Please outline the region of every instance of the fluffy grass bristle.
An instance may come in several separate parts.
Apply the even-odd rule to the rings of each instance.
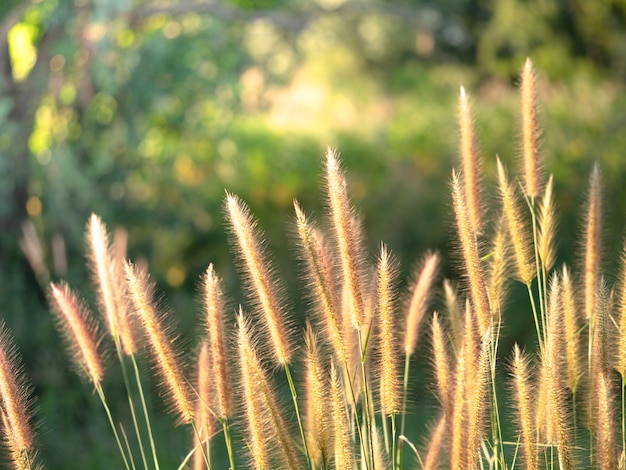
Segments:
[[[507,292],[507,284],[509,273],[510,252],[508,236],[504,222],[500,219],[491,243],[491,248],[489,257],[488,288],[489,301],[495,321],[500,321],[503,305]]]
[[[452,396],[453,386],[451,382],[451,373],[448,340],[445,332],[439,318],[439,315],[436,311],[433,316],[431,325],[432,333],[433,355],[433,366],[435,373],[437,383],[438,395],[442,403],[442,407],[446,416],[451,416],[452,412]]]
[[[483,224],[482,192],[481,187],[481,163],[479,157],[477,148],[472,115],[468,96],[464,88],[461,85],[459,97],[459,118],[460,140],[460,157],[463,171],[462,172],[464,180],[464,195],[468,211],[468,216],[472,231],[477,234],[482,232]]]
[[[31,404],[31,387],[26,379],[21,361],[9,332],[4,323],[0,321],[0,401],[3,425],[2,432],[4,443],[8,451],[11,467],[20,470],[30,470],[34,467],[35,451]]]
[[[418,342],[422,320],[426,313],[430,302],[433,296],[433,286],[438,274],[440,262],[440,255],[434,251],[426,254],[423,260],[417,270],[411,289],[411,295],[406,318],[406,328],[404,344],[405,355],[410,356],[414,353]]]
[[[491,316],[489,303],[486,289],[484,269],[479,252],[478,243],[475,233],[471,228],[468,210],[464,198],[461,184],[455,171],[453,169],[452,178],[452,191],[453,207],[455,214],[458,234],[470,293],[471,301],[476,313],[481,334],[485,334],[491,322]]]
[[[383,244],[380,251],[377,273],[377,297],[378,301],[377,310],[378,327],[380,340],[380,371],[381,391],[380,404],[383,415],[389,416],[400,411],[401,407],[400,391],[401,387],[399,376],[399,351],[397,347],[397,337],[398,329],[395,306],[396,295],[395,286],[396,271],[394,262],[387,248]]]
[[[563,330],[566,352],[567,385],[575,394],[581,378],[583,374],[581,363],[580,338],[579,311],[575,288],[567,266],[563,265],[561,277],[562,288]]]
[[[566,390],[563,379],[562,336],[562,318],[561,287],[558,274],[553,274],[550,280],[549,289],[547,320],[548,335],[544,352],[545,356],[546,374],[549,413],[556,443],[560,468],[564,470],[573,470],[574,464],[571,448],[566,399]]]
[[[65,338],[70,357],[75,362],[77,371],[95,385],[99,385],[104,376],[104,368],[101,349],[101,337],[96,323],[90,314],[85,304],[65,283],[57,284],[52,283],[49,289],[49,297],[55,317],[58,328]]]
[[[148,274],[128,262],[125,267],[128,290],[134,314],[143,328],[145,338],[150,350],[154,367],[163,384],[169,404],[178,416],[178,423],[191,423],[193,419],[194,407],[188,383],[185,379],[185,368],[180,353],[175,350],[175,340],[169,332],[164,324],[165,313],[157,314],[157,308],[154,302],[154,285],[150,280]]]
[[[551,174],[545,188],[544,194],[539,211],[538,226],[539,224],[538,251],[539,257],[545,270],[548,271],[554,266],[556,259],[556,218],[553,194],[553,177]]]
[[[522,127],[522,148],[524,167],[525,193],[529,197],[538,197],[540,190],[540,178],[539,143],[540,133],[537,116],[537,98],[535,74],[531,60],[527,58],[522,72],[521,81],[521,105]]]
[[[596,387],[594,391],[594,404],[595,410],[594,415],[596,422],[596,443],[597,451],[596,453],[599,467],[603,470],[610,470],[619,468],[617,450],[617,431],[618,426],[615,418],[614,399],[614,392],[608,372],[599,374],[595,383]]]
[[[336,282],[333,274],[330,254],[322,233],[308,221],[304,212],[298,203],[294,201],[297,227],[302,255],[307,267],[307,278],[311,287],[311,296],[321,320],[320,322],[323,326],[326,339],[333,349],[339,363],[343,365],[346,361],[346,346],[343,338],[341,317],[337,295]]]
[[[481,458],[481,445],[486,428],[486,419],[489,402],[490,368],[490,350],[492,345],[491,332],[491,327],[481,339],[480,348],[475,367],[472,371],[476,375],[472,386],[468,389],[467,406],[468,423],[467,444],[466,448],[468,455],[467,459],[468,469],[473,470],[477,470],[482,467]]]
[[[218,416],[223,419],[230,418],[233,414],[233,396],[229,360],[230,354],[228,350],[227,332],[226,323],[224,319],[224,301],[219,278],[215,272],[213,264],[209,264],[202,282],[203,305],[205,316],[205,322],[210,344],[212,379],[214,383],[214,391],[216,398],[216,411]]]
[[[350,315],[355,329],[360,329],[363,323],[365,312],[364,298],[362,290],[362,277],[360,259],[360,239],[348,198],[345,178],[336,154],[333,150],[328,149],[326,155],[326,178],[328,203],[342,270],[342,280],[347,290],[350,307]]]
[[[475,384],[474,377],[476,350],[475,334],[471,310],[468,302],[465,309],[464,332],[462,346],[457,356],[456,367],[454,373],[454,389],[450,432],[451,436],[450,453],[450,460],[451,468],[467,468],[471,457],[468,452],[468,441],[469,437],[468,428],[469,421],[468,396]]]
[[[616,288],[617,296],[617,316],[616,320],[617,324],[617,341],[618,346],[617,350],[616,369],[622,377],[622,379],[626,384],[626,243],[624,243],[620,260],[620,269],[619,276]]]
[[[206,446],[206,442],[211,439],[216,430],[215,422],[215,418],[211,410],[213,398],[212,382],[212,371],[210,354],[208,341],[206,339],[201,343],[197,359],[196,371],[197,376],[196,389],[197,394],[194,418],[195,425],[194,440],[196,447],[196,451],[194,452],[193,465],[194,470],[206,470],[205,453],[208,453],[208,448],[203,452],[199,446]]]
[[[114,291],[115,285],[113,281],[114,272],[112,255],[108,234],[105,226],[99,217],[95,214],[91,214],[87,225],[86,234],[89,255],[88,260],[88,265],[92,275],[92,279],[96,287],[98,302],[101,312],[106,321],[110,333],[113,338],[117,338],[119,333],[118,328],[119,323],[117,311],[117,296]]]
[[[353,470],[354,464],[354,457],[352,448],[351,427],[344,400],[344,395],[337,371],[333,361],[331,359],[330,372],[330,401],[334,442],[334,465],[337,470]]]
[[[241,307],[237,318],[238,328],[238,346],[243,397],[246,409],[245,413],[248,426],[248,445],[255,468],[261,469],[280,468],[288,468],[294,470],[298,470],[302,468],[293,443],[290,430],[285,421],[279,408],[275,394],[253,344],[251,329],[244,318]]]
[[[585,319],[589,322],[597,306],[597,299],[600,277],[601,241],[602,219],[602,214],[601,210],[602,204],[600,187],[601,183],[599,166],[595,163],[590,177],[588,199],[586,209],[586,222],[584,242],[584,311]]]
[[[242,267],[248,287],[248,293],[258,307],[265,326],[272,343],[276,361],[283,366],[290,363],[292,356],[290,341],[289,323],[279,297],[280,287],[272,276],[272,271],[264,255],[262,239],[247,205],[236,196],[227,192],[225,204],[230,228],[238,248],[236,252],[242,263]]]
[[[462,342],[463,318],[462,310],[458,293],[456,288],[449,279],[444,279],[443,283],[444,291],[444,298],[447,316],[451,331],[453,350],[455,355]]]
[[[438,470],[441,456],[444,447],[446,431],[447,431],[446,423],[447,423],[445,414],[438,421],[431,435],[424,460],[423,470]]]
[[[517,277],[524,284],[529,285],[535,276],[536,272],[533,261],[532,252],[533,241],[526,229],[514,187],[509,183],[504,166],[498,157],[497,162],[499,190],[503,211],[505,223],[510,236],[512,247],[513,256],[517,269]]]
[[[327,467],[332,452],[331,447],[332,440],[330,423],[328,414],[325,409],[329,399],[328,382],[322,364],[316,336],[310,324],[307,323],[305,334],[306,354],[306,410],[305,419],[308,448],[312,459],[316,467]]]
[[[514,357],[512,369],[512,373],[514,381],[514,390],[517,413],[516,412],[519,434],[520,432],[520,445],[524,468],[528,470],[538,470],[538,457],[536,441],[536,436],[535,419],[532,406],[534,395],[532,383],[530,378],[529,365],[528,360],[520,350],[519,346],[515,343],[514,350]]]

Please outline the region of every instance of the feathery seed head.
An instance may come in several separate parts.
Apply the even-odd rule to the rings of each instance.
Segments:
[[[4,439],[10,455],[10,459],[17,469],[22,470],[30,469],[35,455],[34,437],[32,427],[32,408],[31,397],[32,389],[25,376],[19,355],[8,330],[3,322],[0,322],[0,410],[3,422],[2,431]]]
[[[322,366],[316,336],[309,322],[307,322],[305,333],[305,340],[307,355],[306,363],[307,367],[306,382],[306,430],[308,449],[315,464],[319,467],[327,465],[331,455],[331,427],[326,409],[329,397],[326,376],[326,372]]]
[[[550,270],[554,265],[556,258],[555,237],[556,227],[555,212],[553,196],[553,177],[551,174],[546,186],[542,203],[539,210],[539,228],[538,251],[540,259],[546,270]]]
[[[232,416],[233,412],[232,387],[228,360],[230,356],[226,336],[226,327],[224,317],[223,295],[221,290],[219,278],[215,272],[213,264],[210,264],[203,278],[202,286],[206,328],[211,346],[210,350],[211,362],[216,397],[217,413],[222,418],[228,418]]]
[[[617,308],[617,341],[618,347],[616,365],[616,369],[620,374],[626,383],[626,243],[625,241],[622,251],[620,262],[620,271],[617,286],[618,303]]]
[[[563,338],[565,342],[566,354],[567,386],[574,392],[576,392],[582,373],[580,353],[580,332],[578,307],[576,293],[572,280],[566,265],[563,265],[561,277],[561,282],[563,317]]]
[[[102,380],[104,376],[104,369],[100,344],[102,338],[97,326],[85,305],[71,289],[66,283],[56,284],[52,283],[49,289],[49,299],[54,312],[57,326],[65,338],[69,353],[76,365],[76,370],[97,386]]]
[[[479,253],[478,244],[475,233],[471,228],[467,209],[462,192],[461,184],[455,171],[453,169],[452,176],[452,190],[453,206],[455,214],[459,239],[468,282],[471,300],[473,307],[476,311],[479,326],[481,334],[484,334],[489,326],[491,319],[491,312],[486,287],[484,270]]]
[[[495,322],[500,320],[504,300],[506,296],[510,256],[506,226],[500,217],[492,242],[490,257],[488,279],[488,287],[489,303],[491,306]]]
[[[243,316],[243,311],[241,307],[237,318],[238,326],[238,345],[243,392],[246,409],[246,417],[248,424],[248,432],[250,452],[256,468],[262,469],[275,468],[288,468],[292,470],[299,469],[300,462],[293,446],[289,427],[285,421],[278,406],[275,394],[252,343],[252,335],[249,327]]]
[[[128,262],[125,267],[128,291],[133,309],[133,313],[142,327],[145,335],[145,339],[149,346],[154,367],[163,384],[170,405],[173,411],[178,414],[179,424],[190,423],[193,418],[194,409],[188,384],[185,378],[184,372],[186,368],[182,361],[181,354],[175,350],[176,344],[174,339],[165,325],[166,313],[157,314],[157,308],[154,302],[154,285],[146,272],[138,269]]]
[[[305,262],[307,270],[307,279],[310,285],[310,296],[314,302],[324,329],[324,335],[333,349],[338,360],[342,364],[346,362],[346,348],[342,333],[342,327],[332,263],[327,246],[322,233],[308,221],[304,212],[294,199],[294,205],[302,257]]]
[[[469,389],[468,404],[468,412],[469,416],[468,425],[468,442],[467,444],[469,468],[475,470],[480,468],[481,443],[484,435],[486,424],[488,397],[490,378],[490,352],[492,344],[491,331],[490,327],[481,340],[480,350],[477,361],[477,369],[472,372],[476,374],[474,381],[474,386]]]
[[[592,318],[594,310],[597,304],[597,298],[600,276],[601,238],[602,217],[601,210],[602,203],[601,198],[601,184],[599,166],[595,163],[590,177],[589,192],[586,211],[586,231],[585,235],[584,266],[585,273],[584,282],[584,310],[585,318],[588,322]]]
[[[360,248],[360,238],[348,198],[346,181],[334,151],[329,148],[326,155],[326,180],[328,195],[328,203],[342,270],[342,278],[349,294],[351,318],[354,328],[360,329],[364,319],[364,302],[361,283]]]
[[[432,325],[433,359],[433,367],[435,371],[439,395],[445,415],[449,417],[452,413],[452,397],[451,393],[453,389],[451,381],[450,359],[448,349],[447,336],[441,323],[437,312],[433,314]]]
[[[514,359],[512,369],[512,373],[514,381],[514,388],[517,411],[517,419],[518,429],[520,433],[520,445],[526,468],[530,470],[538,470],[537,448],[535,444],[536,436],[532,404],[534,395],[529,373],[529,365],[528,360],[520,350],[519,346],[515,343],[514,350]]]
[[[539,196],[540,186],[539,140],[540,134],[537,119],[537,104],[535,76],[531,60],[527,57],[523,70],[521,80],[521,99],[522,121],[522,146],[524,166],[525,186],[526,195],[530,197],[535,197]]]
[[[241,384],[243,391],[243,401],[245,405],[245,414],[247,425],[247,445],[250,450],[250,456],[256,469],[264,470],[269,468],[270,456],[269,442],[267,438],[273,429],[268,428],[268,419],[264,416],[257,390],[257,378],[259,362],[253,347],[250,335],[250,328],[243,315],[241,307],[237,316],[238,332],[238,346],[241,376]]]
[[[113,338],[117,338],[118,334],[118,322],[116,306],[116,296],[114,292],[113,275],[113,266],[109,239],[106,228],[99,217],[95,214],[91,214],[89,221],[87,225],[86,237],[89,249],[88,265],[92,274],[93,280],[97,288],[98,296],[98,300],[101,312],[106,320],[110,333]]]
[[[205,442],[211,438],[215,432],[215,421],[212,409],[212,395],[213,393],[211,379],[211,365],[208,341],[206,339],[201,343],[197,359],[196,372],[197,376],[196,389],[197,396],[196,400],[194,419],[196,432],[194,432],[194,441],[197,448],[193,457],[194,464],[193,469],[205,470],[204,454],[198,447],[205,445]]]
[[[411,289],[412,293],[406,318],[406,329],[404,346],[405,348],[405,355],[410,356],[415,352],[419,336],[419,330],[421,322],[426,312],[433,295],[433,286],[439,270],[440,261],[440,257],[438,253],[427,253],[419,268],[416,271],[416,276]]]
[[[262,238],[246,204],[236,196],[226,192],[226,210],[231,232],[235,239],[237,247],[236,253],[240,260],[246,283],[248,288],[247,293],[255,302],[263,320],[274,349],[274,355],[279,365],[290,364],[292,352],[289,337],[289,326],[279,298],[280,288],[276,280],[271,274],[272,270],[264,256]]]
[[[400,411],[400,383],[398,377],[398,351],[396,338],[397,332],[395,313],[395,283],[396,273],[393,260],[386,246],[382,245],[378,265],[377,295],[378,301],[378,323],[380,342],[380,369],[381,391],[381,407],[383,415],[390,415]]]
[[[92,214],[87,225],[86,236],[89,251],[88,264],[98,295],[98,303],[100,312],[105,319],[110,333],[114,340],[119,342],[124,354],[131,355],[136,351],[136,342],[134,336],[134,326],[128,312],[126,301],[124,266],[126,247],[126,241],[123,230],[117,230],[114,245],[110,244],[106,226],[97,215]]]
[[[461,86],[459,100],[459,112],[460,146],[461,162],[463,170],[465,197],[471,229],[475,234],[482,232],[483,222],[481,179],[481,163],[479,159],[474,130],[473,121],[468,98],[464,88]]]
[[[550,279],[549,286],[547,321],[546,328],[548,332],[543,360],[545,361],[546,372],[545,377],[547,384],[547,399],[552,428],[557,447],[560,468],[567,469],[573,468],[569,434],[567,423],[566,389],[564,383],[562,350],[563,346],[562,321],[561,283],[558,274],[554,273]]]
[[[617,423],[615,419],[614,398],[615,394],[608,373],[600,373],[597,379],[596,387],[593,394],[593,398],[595,410],[593,414],[596,421],[595,432],[599,468],[603,470],[609,470],[620,468],[618,464],[616,436]]]
[[[337,371],[331,358],[330,373],[330,382],[331,386],[330,397],[332,413],[331,412],[334,440],[334,454],[335,468],[339,470],[353,470],[354,464],[354,457],[352,453],[352,444],[350,434],[350,425],[347,413],[347,409],[344,403],[343,394]]]
[[[447,418],[445,414],[438,419],[438,422],[431,435],[427,450],[423,468],[425,470],[435,470],[439,468],[441,452],[444,446],[444,439],[446,435],[447,427]]]
[[[453,349],[455,353],[460,347],[462,340],[463,333],[462,332],[463,327],[462,324],[462,310],[460,306],[458,293],[456,288],[448,278],[443,281],[446,310],[451,330]]]
[[[504,167],[498,157],[497,163],[499,182],[499,190],[502,203],[504,217],[511,240],[513,250],[513,254],[517,268],[517,276],[522,283],[529,285],[536,275],[531,252],[533,242],[526,229],[514,189],[508,181]]]

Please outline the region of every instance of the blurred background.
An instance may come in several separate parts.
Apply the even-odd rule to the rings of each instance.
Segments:
[[[327,145],[338,148],[348,175],[350,193],[363,218],[368,256],[374,260],[378,243],[385,241],[400,261],[403,284],[426,249],[438,249],[445,257],[445,276],[457,277],[449,191],[450,172],[457,163],[456,103],[460,84],[470,92],[488,187],[492,189],[496,154],[517,174],[520,149],[518,76],[527,55],[538,70],[543,167],[554,174],[560,216],[559,259],[574,264],[589,171],[596,160],[602,168],[606,215],[606,273],[610,280],[621,248],[626,199],[626,93],[626,0],[443,0],[439,1],[379,0],[153,0],[3,0],[0,9],[0,314],[13,332],[36,391],[42,456],[48,468],[119,468],[116,448],[97,397],[73,375],[44,300],[47,282],[63,278],[93,301],[84,258],[84,226],[91,211],[100,215],[111,231],[122,227],[127,232],[129,257],[145,261],[175,315],[176,327],[192,351],[200,334],[197,282],[210,261],[215,264],[233,306],[244,301],[224,226],[222,204],[225,188],[244,198],[258,217],[296,319],[305,313],[292,227],[294,197],[318,220],[325,218],[321,164]],[[186,454],[189,431],[175,429],[155,397],[156,422],[164,468],[174,468]],[[436,403],[427,384],[431,371],[418,368],[410,434],[418,443]],[[521,312],[508,311],[502,349],[505,360],[514,340],[532,347],[533,322],[520,295]],[[118,370],[113,365],[106,387],[119,420],[127,419]]]

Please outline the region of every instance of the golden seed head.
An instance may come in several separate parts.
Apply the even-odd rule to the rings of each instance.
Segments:
[[[218,415],[222,418],[230,418],[233,413],[232,386],[228,359],[230,355],[228,349],[227,334],[224,316],[223,296],[220,285],[220,281],[211,263],[203,278],[202,288],[203,294],[203,304],[205,315],[206,328],[210,343],[211,365],[215,387],[217,410]]]
[[[556,219],[553,196],[553,177],[551,174],[546,186],[542,203],[539,209],[539,229],[538,252],[541,261],[546,270],[550,270],[553,266],[556,260],[555,236],[556,234]]]
[[[104,368],[100,344],[102,338],[96,324],[85,305],[66,283],[56,284],[50,284],[49,294],[50,302],[54,312],[57,326],[65,338],[69,352],[77,367],[77,371],[97,386],[102,380],[104,376]]]
[[[349,202],[347,191],[347,185],[334,150],[328,149],[326,156],[326,180],[328,195],[328,203],[342,270],[342,279],[349,295],[350,312],[354,328],[360,329],[364,320],[364,312],[365,308],[361,284],[360,249],[360,241],[359,234]]]
[[[276,455],[280,463],[280,468],[299,469],[299,460],[294,448],[289,427],[283,417],[274,392],[252,342],[252,335],[249,327],[243,316],[243,312],[240,306],[237,319],[238,325],[238,347],[240,363],[241,379],[246,410],[246,417],[248,424],[248,433],[250,452],[252,458],[257,468],[268,469],[272,460],[271,455]]]
[[[9,332],[4,323],[0,321],[0,410],[3,422],[2,431],[5,442],[11,455],[11,459],[16,468],[21,469],[31,468],[24,463],[31,462],[35,456],[34,437],[31,422],[32,415],[31,404],[31,387],[25,377],[22,364]]]
[[[464,181],[465,197],[470,225],[473,233],[482,233],[483,221],[481,179],[481,164],[478,153],[471,110],[468,97],[463,86],[460,87],[459,106],[460,150]]]
[[[118,334],[118,322],[116,306],[116,296],[114,292],[113,277],[114,275],[109,238],[107,232],[106,227],[101,220],[96,214],[91,214],[88,224],[87,223],[86,237],[89,249],[88,265],[98,292],[98,300],[101,312],[106,320],[110,333],[113,338],[117,338]]]
[[[154,301],[154,285],[150,280],[147,273],[138,269],[128,262],[125,267],[128,291],[133,309],[133,313],[142,327],[150,350],[154,367],[163,384],[170,406],[178,415],[180,424],[190,423],[193,419],[194,409],[188,382],[184,379],[186,367],[183,362],[180,353],[176,351],[176,343],[165,324],[166,312],[159,314]]]
[[[507,284],[509,273],[509,266],[510,258],[508,234],[506,228],[506,224],[500,219],[495,232],[492,242],[489,260],[488,287],[489,302],[496,321],[500,320],[504,300],[507,293]]]
[[[439,395],[445,415],[450,416],[452,413],[452,398],[451,393],[452,389],[450,363],[449,350],[446,333],[440,321],[438,313],[436,311],[433,316],[431,328],[432,328],[433,358],[433,367],[435,371]]]
[[[568,270],[564,264],[562,271],[561,282],[563,317],[563,340],[565,341],[566,353],[567,385],[572,391],[576,392],[582,373],[581,362],[579,312],[576,290]]]
[[[520,433],[520,446],[526,467],[530,470],[534,470],[538,469],[538,465],[537,448],[535,444],[536,437],[535,424],[535,419],[532,406],[535,395],[534,395],[529,373],[529,365],[528,360],[521,352],[519,346],[515,343],[514,350],[514,359],[512,371],[517,412],[517,419],[518,429]]]
[[[523,70],[521,80],[522,139],[522,146],[524,166],[525,186],[526,195],[530,197],[535,197],[539,196],[540,186],[539,140],[540,134],[537,119],[537,105],[535,75],[531,61],[527,57]]]
[[[433,431],[427,448],[423,469],[426,470],[435,470],[439,468],[441,452],[444,446],[444,439],[448,430],[447,427],[447,421],[445,413],[438,421],[436,426]]]
[[[332,262],[324,237],[307,219],[305,214],[298,203],[294,200],[294,206],[296,214],[297,227],[300,243],[301,252],[307,268],[307,277],[310,287],[310,295],[315,305],[324,329],[324,335],[332,347],[339,362],[343,364],[346,360],[346,348],[342,333],[342,327]]]
[[[380,355],[381,409],[383,414],[388,416],[400,411],[400,384],[398,376],[398,351],[396,338],[398,329],[395,314],[395,281],[396,275],[394,263],[389,252],[386,247],[381,245],[377,274],[378,323],[380,343]]]
[[[416,270],[416,274],[411,291],[412,293],[406,318],[406,328],[404,346],[406,355],[409,356],[415,352],[419,336],[419,332],[421,322],[427,311],[428,307],[433,295],[433,286],[438,274],[440,262],[440,257],[438,253],[427,253],[419,268]]]
[[[511,240],[513,251],[513,255],[517,269],[517,276],[520,281],[527,285],[531,283],[536,274],[531,252],[533,243],[532,239],[528,233],[519,206],[513,186],[509,184],[504,167],[498,157],[497,162],[499,181],[499,190],[502,203],[504,218]]]
[[[136,352],[137,345],[134,336],[134,326],[128,312],[126,301],[124,266],[126,249],[126,240],[125,231],[117,229],[114,244],[110,244],[106,226],[97,215],[92,214],[87,225],[86,237],[89,250],[88,263],[98,296],[98,303],[101,314],[106,320],[109,332],[115,341],[119,341],[125,355],[130,355]]]
[[[599,286],[600,274],[601,240],[601,231],[602,223],[601,204],[602,206],[600,186],[601,187],[599,166],[595,163],[590,179],[590,185],[586,213],[586,220],[585,247],[584,254],[585,258],[584,263],[585,274],[584,281],[584,310],[585,318],[588,322],[592,317],[597,304],[597,298]]]
[[[626,243],[625,241],[622,251],[620,262],[620,272],[617,287],[618,302],[617,309],[618,337],[617,341],[618,347],[616,365],[616,369],[622,377],[622,379],[626,381]]]
[[[241,262],[246,281],[248,294],[254,301],[264,321],[265,326],[272,343],[276,360],[281,365],[290,364],[292,353],[289,338],[289,327],[279,297],[280,288],[276,280],[271,274],[272,270],[264,256],[262,239],[256,228],[256,223],[253,219],[246,204],[237,197],[227,192],[226,197],[226,209],[231,232],[235,238],[237,248],[236,252]]]
[[[196,368],[197,379],[196,386],[196,393],[197,393],[194,418],[195,427],[197,434],[194,431],[194,440],[196,447],[203,446],[207,440],[210,440],[215,432],[215,419],[212,410],[212,399],[213,397],[210,354],[208,341],[205,339],[201,344],[198,354]],[[194,453],[194,469],[205,470],[204,454],[198,447]]]
[[[307,321],[305,340],[307,356],[306,361],[307,370],[306,379],[306,412],[305,419],[308,449],[313,460],[318,467],[327,466],[331,453],[331,426],[326,408],[329,397],[326,375],[321,363],[320,353],[317,343],[317,338],[311,326]]]
[[[331,359],[330,372],[330,382],[331,386],[330,397],[330,401],[334,441],[334,453],[335,467],[339,470],[352,470],[354,466],[354,457],[352,453],[352,441],[350,435],[350,426],[347,414],[347,409],[344,402],[342,389],[334,362]]]
[[[452,178],[452,186],[453,206],[456,218],[458,237],[459,237],[463,259],[467,276],[471,300],[473,307],[476,311],[481,334],[485,333],[490,324],[491,318],[491,314],[486,287],[484,270],[479,253],[478,244],[475,233],[471,229],[468,212],[463,195],[461,184],[455,171],[453,169]]]

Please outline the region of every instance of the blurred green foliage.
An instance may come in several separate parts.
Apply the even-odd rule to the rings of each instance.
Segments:
[[[209,262],[214,262],[234,303],[243,301],[223,224],[222,203],[225,188],[243,197],[258,218],[279,273],[284,274],[295,310],[302,312],[291,231],[293,197],[318,219],[325,213],[321,192],[321,158],[327,144],[339,149],[348,172],[351,194],[362,215],[371,253],[383,239],[399,257],[405,276],[426,249],[453,250],[448,180],[457,158],[456,99],[460,83],[471,93],[488,184],[492,183],[496,153],[513,169],[518,168],[519,124],[517,77],[526,56],[532,57],[538,70],[545,170],[554,173],[561,215],[560,260],[575,263],[584,189],[592,162],[599,161],[605,177],[607,256],[614,260],[620,248],[626,202],[623,150],[626,146],[626,1],[480,0],[430,2],[341,0],[168,2],[85,0],[41,1],[1,3],[2,30],[16,48],[0,85],[0,210],[3,230],[0,256],[3,266],[0,283],[3,315],[14,332],[38,394],[43,419],[42,452],[49,468],[109,468],[113,446],[94,396],[68,371],[42,295],[48,273],[32,274],[17,246],[24,217],[33,222],[51,278],[63,277],[88,295],[83,244],[83,226],[92,210],[102,216],[111,229],[124,226],[129,232],[129,256],[146,260],[192,345],[198,334],[197,279]],[[168,469],[181,459],[185,432],[170,438]],[[533,327],[530,318],[510,331],[506,341],[521,340]],[[169,430],[172,423],[164,416],[157,425]],[[446,269],[449,276],[457,275],[454,262]]]

